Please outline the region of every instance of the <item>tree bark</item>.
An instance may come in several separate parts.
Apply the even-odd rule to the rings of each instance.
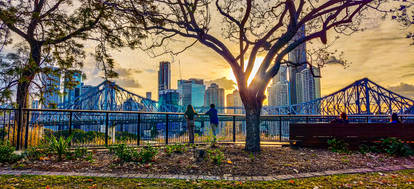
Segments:
[[[246,116],[246,141],[245,150],[251,152],[260,152],[260,117],[262,105],[260,103],[252,102],[247,102],[247,104],[245,104]]]

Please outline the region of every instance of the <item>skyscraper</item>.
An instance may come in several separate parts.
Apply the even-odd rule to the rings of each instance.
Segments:
[[[60,74],[51,74],[45,75],[47,74],[42,74],[42,79],[44,82],[43,95],[43,99],[42,108],[57,108],[57,105],[62,102],[61,101],[59,93],[60,93],[61,85]],[[58,69],[56,68],[50,68],[55,71]]]
[[[159,92],[163,90],[171,89],[171,67],[170,62],[162,61],[164,62],[160,62],[159,66],[158,79],[158,90]]]
[[[319,78],[315,78],[314,75],[319,75],[320,69],[313,66],[311,69],[310,65],[306,64],[307,60],[306,55],[306,45],[307,44],[303,43],[289,53],[288,60],[293,63],[303,64],[299,66],[293,66],[289,67],[289,92],[290,104],[297,104],[310,101],[320,97],[320,82]],[[305,37],[305,28],[303,25],[295,36],[291,41],[291,43],[301,38]]]
[[[159,96],[159,101],[160,111],[170,111],[174,112],[178,110],[180,95],[177,90],[170,89],[166,90],[160,91]]]
[[[86,110],[97,110],[101,107],[98,107],[99,101],[99,96],[95,94],[98,93],[99,89],[97,87],[89,85],[82,85],[81,90],[81,94],[85,95],[86,97],[84,101],[83,100],[81,109]]]
[[[302,87],[301,83],[297,83],[297,73],[299,73],[304,69],[306,69],[306,64],[304,64],[300,66],[290,66],[289,69],[289,88],[290,104],[297,104],[298,102],[298,98],[300,99],[301,92],[300,91],[298,95],[298,90],[301,91]],[[298,64],[300,64],[306,62],[306,45],[307,44],[303,43],[297,47],[288,54],[288,61]],[[305,26],[303,25],[298,31],[294,37],[292,38],[290,43],[292,43],[304,37],[305,37]]]
[[[186,106],[190,104],[194,106],[195,107],[200,107],[204,106],[205,88],[204,81],[201,79],[191,79],[187,80],[178,80],[178,91],[180,95],[180,101],[179,105]]]
[[[215,104],[216,107],[224,107],[224,89],[219,87],[216,83],[212,83],[207,89],[205,93],[205,101],[204,106],[208,107],[211,104]],[[220,113],[223,113],[223,110],[219,110]]]
[[[244,112],[240,109],[237,109],[233,108],[233,109],[230,107],[243,107],[243,103],[242,103],[240,95],[238,90],[234,90],[233,93],[228,94],[226,97],[226,107],[228,107],[227,112],[225,113],[232,114],[241,114]]]
[[[64,89],[64,95],[63,100],[65,103],[69,103],[71,102],[81,95],[81,90],[83,85],[82,80],[82,73],[80,72],[75,72],[71,79],[67,78],[65,78],[70,80],[70,82],[76,82],[76,85],[71,89],[70,89],[66,87]],[[73,108],[79,109],[82,107],[75,107]]]
[[[284,106],[289,104],[289,83],[287,80],[287,70],[288,70],[286,65],[281,65],[280,70],[279,68],[279,73],[273,78],[272,83],[268,89],[268,102],[269,106]]]

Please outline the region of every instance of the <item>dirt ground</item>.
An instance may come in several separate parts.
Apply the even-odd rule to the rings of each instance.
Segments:
[[[66,172],[66,171],[83,172],[117,173],[121,174],[126,173],[174,174],[179,174],[192,175],[196,174],[205,175],[216,175],[221,176],[225,175],[242,176],[267,176],[281,174],[289,174],[353,168],[364,168],[377,167],[385,165],[395,165],[408,164],[414,162],[414,157],[395,157],[382,154],[362,154],[358,153],[346,154],[335,153],[325,149],[310,149],[306,148],[294,149],[287,147],[262,147],[261,154],[252,154],[244,151],[242,146],[236,145],[221,145],[218,147],[224,154],[224,161],[219,165],[214,163],[208,159],[201,160],[197,160],[195,149],[189,149],[185,152],[181,154],[174,153],[169,157],[161,147],[153,162],[145,164],[141,164],[132,162],[124,163],[119,162],[115,156],[106,151],[93,151],[93,161],[81,160],[66,160],[59,162],[55,161],[54,158],[42,158],[42,160],[30,161],[26,160],[10,165],[2,164],[0,169],[24,169]]]

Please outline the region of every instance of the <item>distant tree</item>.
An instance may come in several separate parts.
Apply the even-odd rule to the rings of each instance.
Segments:
[[[127,24],[111,5],[111,0],[104,1],[100,0],[1,0],[0,4],[0,52],[3,52],[0,67],[0,96],[2,100],[9,99],[14,95],[18,107],[27,108],[28,104],[29,91],[34,91],[50,93],[54,93],[58,91],[44,91],[43,86],[46,81],[64,75],[64,86],[70,88],[78,84],[70,79],[79,71],[87,54],[84,49],[85,41],[93,41],[89,44],[96,45],[94,54],[98,67],[105,71],[105,77],[114,77],[118,75],[112,70],[114,63],[107,50],[108,47],[114,48],[126,46],[135,47],[143,36],[135,26],[140,25],[139,21],[134,22],[132,26]]]
[[[141,4],[140,0],[131,0],[117,4],[118,9],[128,14],[130,19],[144,21],[144,27],[153,42],[145,49],[152,52],[158,47],[162,50],[160,54],[167,53],[177,54],[198,43],[216,52],[230,65],[236,78],[240,95],[246,111],[246,150],[254,152],[260,151],[260,116],[265,96],[266,87],[272,78],[277,74],[281,64],[305,64],[303,63],[291,63],[286,60],[286,55],[301,44],[314,39],[320,39],[324,45],[328,40],[327,34],[330,30],[342,33],[352,32],[357,30],[365,11],[372,10],[377,10],[383,0],[331,0],[327,1],[309,0],[242,0],[238,1],[230,0],[154,0],[154,4],[150,7]],[[264,57],[253,80],[248,84],[248,80],[256,63],[256,58],[260,55]],[[306,35],[292,42],[291,41],[299,29],[306,24]],[[168,45],[180,40],[191,41],[188,45],[177,51],[176,43],[172,46]],[[212,20],[218,18],[222,20],[212,24]],[[152,11],[155,5],[157,12]],[[221,31],[222,35],[218,34],[217,30]],[[213,27],[217,32],[212,32]]]

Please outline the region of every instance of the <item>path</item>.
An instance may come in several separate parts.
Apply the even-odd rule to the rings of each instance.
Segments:
[[[220,176],[194,175],[172,175],[150,174],[125,174],[121,175],[114,173],[89,173],[67,172],[56,172],[42,171],[20,170],[10,170],[0,169],[0,175],[48,175],[55,176],[53,175],[66,176],[76,176],[99,177],[138,178],[165,179],[174,179],[197,180],[195,179],[204,180],[218,180],[241,181],[270,181],[303,178],[319,176],[325,176],[339,174],[350,174],[361,173],[378,172],[395,171],[407,169],[414,169],[414,164],[408,164],[410,165],[387,166],[372,168],[365,168],[349,169],[330,171],[303,173],[283,175],[269,176],[232,176],[228,175]]]

